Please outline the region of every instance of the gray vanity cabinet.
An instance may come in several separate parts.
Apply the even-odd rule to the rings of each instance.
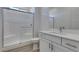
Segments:
[[[66,41],[64,41],[64,39],[62,37],[59,37],[59,36],[49,35],[49,34],[42,33],[40,34],[40,52],[74,52],[75,51],[74,49],[70,49],[72,47],[70,46],[70,48],[69,48],[69,46],[67,46],[64,44]],[[50,38],[52,39],[50,40]],[[48,36],[45,36],[48,35]],[[50,36],[50,37],[49,36]],[[47,37],[47,38],[46,38]],[[52,38],[51,37],[52,37]]]
[[[40,40],[40,52],[51,52],[51,42],[45,39],[41,39],[43,40]]]
[[[61,45],[59,45],[54,43],[53,46],[54,44],[54,52],[73,52],[73,51]]]

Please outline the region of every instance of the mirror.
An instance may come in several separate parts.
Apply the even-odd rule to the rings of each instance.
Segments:
[[[79,28],[78,24],[79,26],[79,7],[54,7],[50,8],[49,6],[49,13],[50,17],[49,15],[50,22],[52,22],[55,24],[52,24],[52,28],[57,29],[59,29],[59,27],[63,27],[67,30],[78,30]],[[52,19],[51,20],[51,18],[52,18]],[[55,22],[53,22],[53,21],[54,21]]]

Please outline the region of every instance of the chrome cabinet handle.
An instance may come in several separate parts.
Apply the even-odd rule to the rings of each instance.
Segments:
[[[49,48],[51,49],[52,52],[53,50],[53,46],[50,42],[49,44]]]
[[[68,43],[65,44],[72,47],[74,48],[78,48],[76,46]]]
[[[51,43],[51,51],[53,51],[53,45]]]
[[[51,48],[51,44],[49,42],[49,48]]]

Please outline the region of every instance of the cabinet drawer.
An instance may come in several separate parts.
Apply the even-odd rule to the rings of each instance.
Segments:
[[[67,39],[63,38],[62,41],[62,45],[67,47],[76,51],[79,51],[79,42]]]
[[[40,37],[43,39],[47,39],[57,43],[60,44],[61,44],[61,39],[62,38],[58,37],[52,35],[41,33]]]
[[[54,51],[57,52],[74,52],[74,51],[65,47],[61,45],[59,45],[55,43],[53,43],[54,47]]]

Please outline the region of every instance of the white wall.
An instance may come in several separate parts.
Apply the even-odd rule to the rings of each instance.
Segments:
[[[48,8],[44,7],[42,7],[41,10],[41,21],[40,26],[41,24],[40,28],[41,26],[41,31],[45,30],[49,30],[49,22],[48,24],[49,19],[49,15]]]
[[[40,8],[35,7],[37,8],[35,8],[34,21],[34,37],[38,37],[38,34],[40,30],[40,25],[41,13]]]
[[[34,22],[34,37],[38,37],[39,36],[39,32],[44,30],[48,30],[48,18],[49,20],[48,8],[36,7],[35,9]]]
[[[2,11],[0,7],[0,48],[2,47],[2,12],[1,11]]]

